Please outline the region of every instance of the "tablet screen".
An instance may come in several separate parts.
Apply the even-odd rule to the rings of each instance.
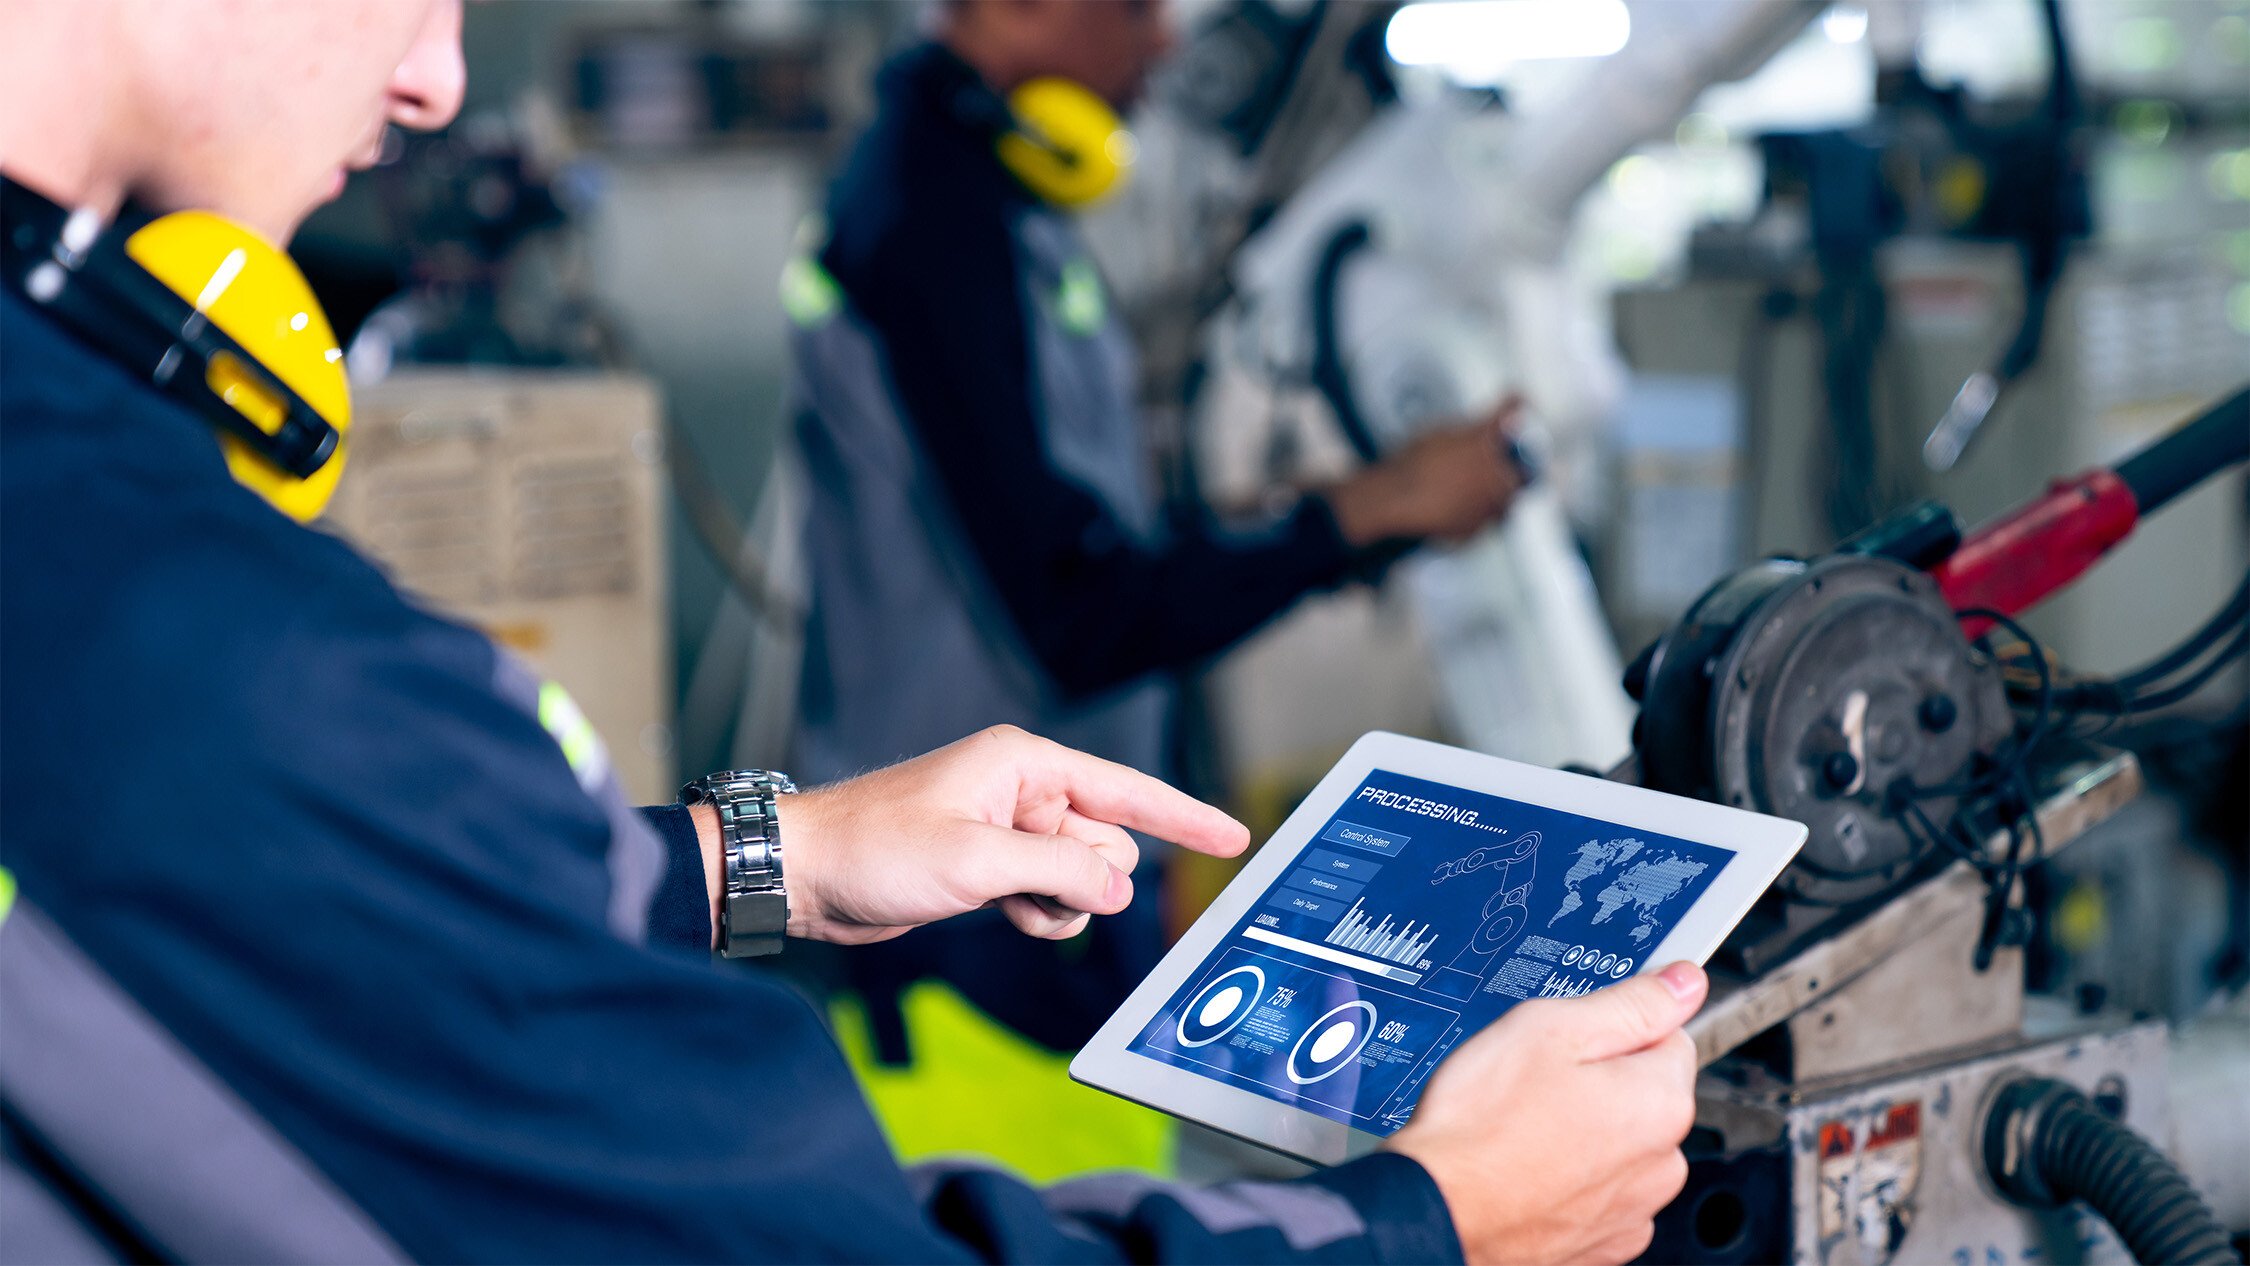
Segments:
[[[1526,998],[1576,995],[1629,976],[1735,856],[1722,848],[1380,770],[1369,775],[1128,1048],[1133,1052],[1381,1136],[1406,1122],[1431,1069],[1454,1044]]]

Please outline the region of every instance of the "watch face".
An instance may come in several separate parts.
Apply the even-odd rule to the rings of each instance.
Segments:
[[[687,784],[681,791],[682,802],[690,804],[718,800],[731,794],[738,795],[743,793],[794,794],[797,789],[793,781],[784,773],[767,770],[736,770],[715,773]]]

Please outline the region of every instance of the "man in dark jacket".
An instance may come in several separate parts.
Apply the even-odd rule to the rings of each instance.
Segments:
[[[1678,1027],[1702,994],[1693,968],[1552,1007],[1530,1004],[1456,1053],[1386,1151],[1298,1182],[1192,1190],[1121,1178],[1037,1190],[990,1170],[898,1170],[817,1017],[790,992],[710,962],[727,839],[708,807],[629,811],[574,711],[474,632],[414,606],[345,545],[288,519],[230,473],[209,414],[155,388],[105,327],[56,315],[76,284],[41,261],[80,260],[114,217],[206,207],[279,241],[373,151],[384,123],[435,128],[459,106],[458,0],[84,0],[0,7],[0,137],[7,225],[0,258],[0,867],[0,1255],[6,1261],[146,1260],[1385,1260],[1626,1258],[1646,1242],[1649,1214],[1680,1186],[1692,1062]],[[1247,843],[1241,827],[1146,777],[1007,729],[862,778],[778,800],[791,936],[862,942],[993,903],[1025,933],[1061,937],[1130,900],[1134,830],[1222,854]]]
[[[1125,110],[1168,43],[1163,8],[1152,0],[954,0],[937,8],[934,37],[895,56],[878,75],[878,114],[841,169],[807,255],[792,265],[797,438],[810,492],[806,537],[812,597],[796,761],[811,777],[841,777],[989,724],[1011,723],[1143,771],[1167,775],[1180,676],[1249,635],[1306,595],[1376,574],[1389,559],[1426,540],[1462,540],[1504,515],[1519,482],[1498,418],[1442,429],[1336,486],[1309,491],[1257,522],[1224,524],[1159,505],[1128,334],[1076,229],[1073,210],[1034,191],[998,154],[999,136],[1017,126],[1007,98],[1028,81],[1060,77]],[[1162,921],[1153,881],[1133,908],[1080,944],[1025,953],[995,920],[973,918],[845,959],[847,981],[866,999],[885,1060],[942,1070],[950,1055],[907,1034],[896,1001],[920,977],[941,978],[1012,1029],[1053,1050],[1079,1047],[1161,955]]]

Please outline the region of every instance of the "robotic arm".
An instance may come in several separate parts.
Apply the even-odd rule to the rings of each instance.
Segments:
[[[1417,563],[1407,580],[1433,656],[1440,705],[1456,738],[1487,751],[1540,763],[1606,762],[1627,748],[1631,706],[1615,686],[1621,667],[1563,510],[1573,478],[1590,479],[1592,462],[1573,459],[1622,396],[1624,375],[1595,290],[1572,275],[1565,254],[1573,208],[1616,160],[1671,126],[1708,85],[1756,68],[1825,7],[1823,0],[1653,0],[1633,8],[1634,35],[1619,53],[1588,66],[1557,106],[1519,115],[1468,92],[1390,104],[1291,198],[1233,259],[1232,342],[1256,379],[1313,388],[1357,461],[1371,461],[1428,425],[1480,412],[1509,390],[1524,394],[1544,430],[1554,481],[1519,498],[1509,525],[1461,550]]]

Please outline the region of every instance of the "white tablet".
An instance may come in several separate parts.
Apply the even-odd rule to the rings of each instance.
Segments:
[[[1356,743],[1071,1064],[1074,1079],[1317,1164],[1334,1164],[1370,1150],[1407,1121],[1433,1068],[1453,1046],[1526,998],[1575,995],[1678,960],[1704,961],[1805,843],[1804,825],[1617,783],[1527,765],[1387,733],[1371,733]]]

